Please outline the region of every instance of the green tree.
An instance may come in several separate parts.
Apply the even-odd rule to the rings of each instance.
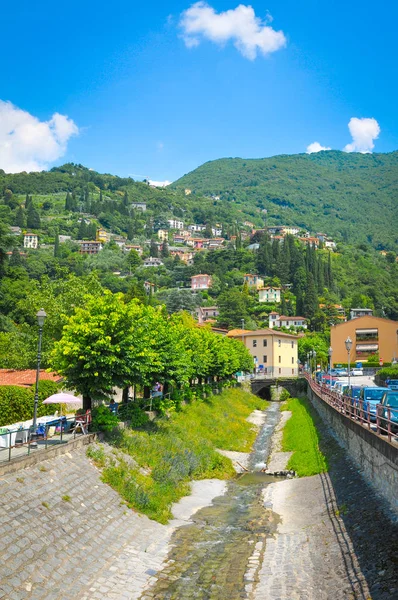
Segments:
[[[40,229],[41,225],[41,221],[40,216],[38,212],[35,208],[32,202],[29,206],[27,213],[27,227],[30,229]]]
[[[16,213],[15,220],[15,225],[18,226],[22,228],[25,226],[25,212],[22,206],[19,206],[19,207]]]

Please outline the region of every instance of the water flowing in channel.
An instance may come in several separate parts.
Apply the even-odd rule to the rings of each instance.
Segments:
[[[267,460],[269,454],[272,433],[279,418],[279,403],[271,403],[266,412],[266,420],[258,435],[250,457],[250,473],[244,474],[229,482],[226,493],[214,500],[212,505],[197,512],[192,518],[193,523],[176,530],[171,541],[173,547],[168,557],[168,565],[158,574],[158,580],[152,588],[143,594],[142,598],[149,598],[177,600],[187,599],[214,600],[234,600],[248,597],[247,588],[252,583],[247,576],[248,562],[254,551],[257,543],[273,533],[276,525],[275,515],[264,507],[261,493],[265,485],[277,479],[260,472]]]

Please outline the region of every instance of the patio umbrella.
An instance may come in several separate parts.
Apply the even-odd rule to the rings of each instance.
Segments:
[[[42,404],[79,404],[83,401],[81,399],[76,397],[71,394],[60,392],[58,393],[54,394],[44,400]]]

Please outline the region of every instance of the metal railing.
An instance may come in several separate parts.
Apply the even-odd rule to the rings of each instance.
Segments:
[[[35,433],[31,425],[26,427],[0,427],[0,463],[6,461],[11,461],[12,459],[27,456],[38,451],[46,450],[60,444],[66,443],[78,435],[84,435],[88,433],[88,427],[91,421],[91,415],[87,414],[70,417],[55,417],[45,422],[40,423],[41,419],[39,417]]]
[[[320,384],[312,379],[308,372],[303,375],[307,380],[311,388],[317,395],[320,398],[346,417],[359,423],[363,426],[368,428],[374,434],[380,436],[386,436],[390,443],[394,438],[398,439],[398,408],[392,408],[377,404],[375,408],[375,412],[371,411],[372,406],[368,401],[340,394],[324,384]]]

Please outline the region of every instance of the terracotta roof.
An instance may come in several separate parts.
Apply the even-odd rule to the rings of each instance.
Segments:
[[[270,335],[278,337],[286,337],[296,339],[300,336],[278,331],[273,330],[275,329],[265,328],[267,329],[255,330],[232,330],[228,332],[227,337],[244,337],[250,335]]]
[[[36,380],[36,370],[22,370],[0,369],[0,385],[12,385],[24,387],[28,387],[34,385]],[[40,380],[46,380],[56,382],[60,382],[63,378],[55,372],[47,372],[44,370],[40,370]]]
[[[307,320],[307,319],[301,316],[283,316],[283,315],[279,317],[279,320]]]

